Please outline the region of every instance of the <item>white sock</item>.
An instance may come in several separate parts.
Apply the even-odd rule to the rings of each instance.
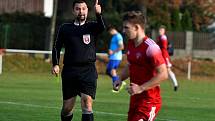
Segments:
[[[170,70],[168,70],[168,73],[170,78],[173,83],[174,87],[178,86],[178,82],[177,81],[174,73]]]

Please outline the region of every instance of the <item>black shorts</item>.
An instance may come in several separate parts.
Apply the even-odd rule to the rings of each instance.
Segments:
[[[62,72],[62,83],[63,99],[66,100],[72,97],[74,97],[78,95],[80,96],[81,93],[86,94],[90,96],[94,99],[95,99],[96,90],[97,86],[97,79],[98,77],[95,65],[93,63],[93,65],[75,66],[68,66],[64,65]]]

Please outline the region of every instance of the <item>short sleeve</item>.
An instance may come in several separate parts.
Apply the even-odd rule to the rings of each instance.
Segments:
[[[158,45],[154,44],[149,46],[148,47],[146,53],[146,54],[149,59],[151,63],[154,67],[161,66],[159,65],[165,64],[165,62],[160,49]]]
[[[161,37],[162,42],[163,41],[167,41],[167,36],[163,35]]]
[[[119,45],[123,44],[123,38],[120,33],[119,35],[118,33],[117,38],[117,40]]]

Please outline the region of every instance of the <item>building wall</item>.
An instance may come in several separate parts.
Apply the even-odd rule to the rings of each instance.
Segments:
[[[11,13],[19,11],[19,12],[32,13],[42,13],[44,10],[43,11],[44,7],[44,0],[0,0],[0,14],[5,13]]]

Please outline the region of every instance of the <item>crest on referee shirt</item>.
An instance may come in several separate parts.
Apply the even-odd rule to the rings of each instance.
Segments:
[[[83,41],[85,44],[89,44],[91,42],[90,35],[91,34],[87,34],[83,35]]]

